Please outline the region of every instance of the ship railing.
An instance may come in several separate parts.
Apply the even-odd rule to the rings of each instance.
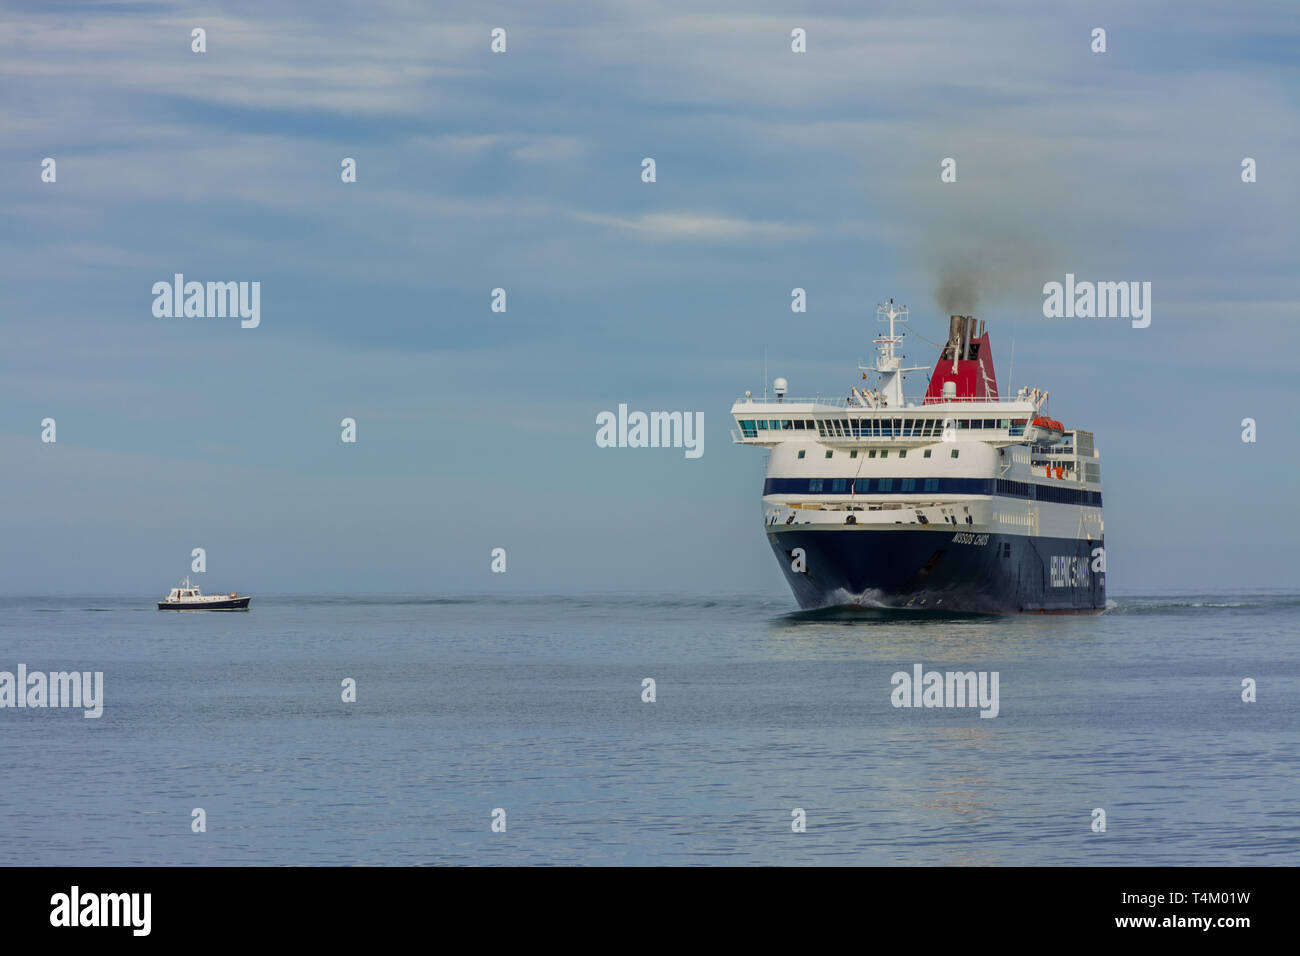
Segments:
[[[1021,404],[1032,409],[1032,403],[1029,399],[1006,396],[978,398],[968,397],[945,398],[926,396],[919,400],[900,406],[862,404],[846,397],[832,398],[825,396],[803,397],[775,397],[741,396],[732,404],[739,405],[749,404],[760,405],[812,405],[820,408],[840,410],[853,409],[868,412],[900,412],[942,404]]]
[[[751,431],[736,428],[730,429],[733,443],[748,441],[758,443],[774,443],[802,438],[824,444],[849,443],[888,443],[934,444],[944,441],[941,430],[936,429],[925,435],[918,426],[910,429],[849,429],[843,434],[820,433],[817,429],[757,428]],[[970,442],[985,439],[989,441],[1017,444],[1023,441],[1026,425],[1011,425],[1006,427],[955,430],[953,440]],[[1054,449],[1049,454],[1064,454],[1072,456],[1071,452]]]

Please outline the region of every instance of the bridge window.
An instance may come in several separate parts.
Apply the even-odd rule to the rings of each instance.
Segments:
[[[901,492],[909,492],[914,491],[915,479],[901,479]]]
[[[892,479],[887,478],[883,478],[878,480],[878,490],[882,492],[888,492],[892,490]]]
[[[832,482],[832,493],[841,494],[846,491],[847,479],[840,478],[842,479],[834,479]]]

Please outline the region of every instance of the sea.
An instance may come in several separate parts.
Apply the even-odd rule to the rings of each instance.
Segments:
[[[255,595],[248,613],[160,613],[150,597],[0,597],[0,670],[102,672],[102,716],[71,708],[0,707],[0,841],[8,864],[47,865],[1297,865],[1300,853],[1300,594],[1115,595],[1099,616],[929,616],[858,610],[797,613],[789,596],[589,595],[585,596]],[[920,672],[997,675],[997,716],[952,695],[933,707],[900,687]]]

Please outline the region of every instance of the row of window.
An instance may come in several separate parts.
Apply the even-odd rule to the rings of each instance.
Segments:
[[[810,479],[808,483],[808,493],[852,494],[867,493],[870,489],[883,493],[897,492],[904,493],[919,491],[938,491],[940,479],[935,478],[921,479],[908,478],[896,479],[900,487],[894,488],[895,478],[872,479],[860,477],[852,479]]]
[[[763,495],[838,494],[854,495],[933,492],[944,494],[995,495],[1050,502],[1102,507],[1102,494],[1098,492],[1054,485],[986,478],[856,478],[768,478],[764,483]]]
[[[1095,496],[1099,504],[1101,496],[1099,492],[1078,492],[1071,488],[1049,485],[1037,485],[1036,500],[1065,503],[1075,503],[1074,498],[1079,494]]]
[[[754,438],[761,431],[795,430],[816,431],[823,438],[870,437],[941,437],[945,426],[957,430],[1006,430],[1012,436],[1022,436],[1027,419],[958,419],[930,417],[922,418],[859,418],[802,420],[739,420],[743,437]]]
[[[871,460],[877,458],[879,452],[875,449],[868,449],[868,456]],[[902,459],[907,457],[908,449],[897,449],[898,458]],[[889,456],[889,449],[881,449],[878,457],[886,460]],[[950,458],[959,458],[960,449],[950,449]],[[932,449],[923,449],[923,458],[932,458]],[[800,449],[797,454],[798,459],[805,459],[806,449]],[[850,459],[857,459],[859,455],[859,450],[851,450]],[[824,456],[828,460],[833,457],[833,450],[827,449]]]

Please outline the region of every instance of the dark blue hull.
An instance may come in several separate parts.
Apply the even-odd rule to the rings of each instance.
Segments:
[[[251,597],[240,597],[213,602],[194,603],[170,602],[159,602],[157,606],[159,610],[198,611],[229,611],[248,610]]]
[[[852,605],[928,611],[986,613],[1096,613],[1106,605],[1104,560],[1094,553],[1104,542],[963,531],[955,527],[907,529],[787,526],[768,526],[768,538],[798,602],[805,609]],[[795,569],[795,549],[803,549],[804,572]]]

